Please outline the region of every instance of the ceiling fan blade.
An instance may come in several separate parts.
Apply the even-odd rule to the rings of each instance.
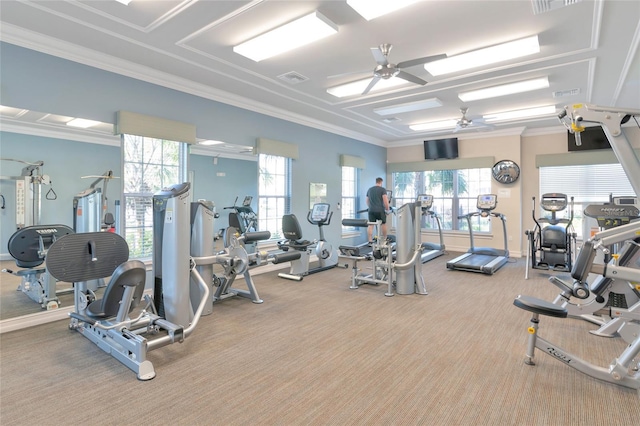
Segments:
[[[376,62],[380,65],[384,66],[388,65],[387,57],[382,53],[380,49],[376,47],[377,48],[371,48],[371,52]]]
[[[397,68],[406,68],[414,66],[419,65],[438,60],[447,58],[447,54],[440,54],[438,55],[434,55],[401,62],[397,64]]]
[[[418,77],[408,73],[404,71],[399,71],[396,75],[396,77],[401,78],[410,82],[421,85],[426,85],[427,83],[428,82]]]
[[[380,79],[380,77],[373,77],[371,81],[362,94],[363,95],[367,94],[375,85]]]

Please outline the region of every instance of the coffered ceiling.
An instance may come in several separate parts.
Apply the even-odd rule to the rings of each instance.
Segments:
[[[127,6],[115,0],[67,1],[4,0],[0,2],[0,37],[3,41],[211,99],[384,146],[392,146],[453,133],[455,126],[435,131],[414,131],[409,125],[461,118],[460,108],[468,107],[467,118],[479,125],[490,114],[553,104],[559,112],[563,105],[580,102],[640,109],[640,2],[572,0],[451,1],[425,0],[376,19],[367,20],[344,1],[198,0],[132,0]],[[387,60],[393,64],[438,54],[451,56],[532,36],[538,36],[539,53],[443,75],[431,75],[422,64],[408,66],[402,70],[428,82],[424,86],[401,79],[399,86],[341,98],[328,93],[327,89],[346,83],[372,77],[376,61],[370,49],[386,43],[393,45]],[[257,62],[234,52],[233,46],[316,10],[337,28],[337,33],[303,47]],[[536,78],[548,78],[548,87],[495,98],[462,102],[459,93]],[[473,125],[459,131],[458,136],[484,131],[503,132],[515,129],[538,133],[561,125],[552,113],[545,117],[493,123],[491,128]],[[429,109],[380,115],[376,109],[426,100],[436,98],[442,106]]]

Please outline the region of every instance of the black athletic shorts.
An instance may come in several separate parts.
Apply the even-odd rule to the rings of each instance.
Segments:
[[[384,212],[373,212],[369,211],[368,216],[368,221],[370,222],[374,222],[378,220],[381,220],[384,225],[386,222],[386,213]]]

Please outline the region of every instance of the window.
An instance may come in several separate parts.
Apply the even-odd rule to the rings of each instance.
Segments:
[[[544,167],[539,168],[540,194],[556,192],[566,194],[569,200],[574,196],[574,215],[573,226],[577,234],[577,239],[583,239],[583,233],[588,231],[583,212],[585,207],[590,204],[608,202],[611,196],[635,196],[635,192],[620,164],[600,164]],[[539,199],[536,199],[537,217],[541,217],[544,212],[539,209]],[[568,214],[568,208],[564,212]]]
[[[432,210],[439,216],[444,230],[468,230],[468,224],[465,218],[458,221],[457,217],[476,210],[476,201],[479,194],[491,193],[491,168],[479,168],[477,169],[451,170],[439,170],[419,172],[400,172],[392,174],[394,197],[393,204],[398,207],[406,203],[414,202],[418,194],[428,194],[433,195],[434,199]],[[475,217],[472,221],[472,225],[475,232],[491,232],[491,223],[489,219]],[[438,229],[435,221],[423,216],[422,229]]]
[[[186,167],[181,167],[183,155],[180,142],[170,141],[124,134],[122,141],[124,172],[123,178],[124,192],[124,228],[125,238],[129,246],[131,258],[143,258],[152,256],[153,248],[153,194],[163,188],[180,182],[181,171]]]
[[[357,211],[358,207],[358,169],[354,167],[342,166],[342,198],[341,203],[342,215],[341,219],[350,219],[358,217]],[[356,227],[347,227],[343,226],[341,231],[355,231]]]
[[[282,239],[282,215],[290,213],[291,181],[290,183],[291,165],[291,158],[264,154],[260,154],[258,162],[259,166],[258,182],[258,229],[261,231],[268,230],[271,234],[271,239]]]

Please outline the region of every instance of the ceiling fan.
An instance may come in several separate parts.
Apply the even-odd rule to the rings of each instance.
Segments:
[[[462,117],[457,121],[455,128],[453,132],[455,133],[463,130],[472,129],[470,128],[479,129],[493,129],[494,127],[493,125],[486,123],[480,119],[470,119],[467,117],[468,107],[461,107],[460,112],[462,113]]]
[[[373,69],[373,78],[362,94],[366,94],[382,79],[389,79],[393,77],[397,77],[419,85],[424,85],[428,82],[420,78],[403,70],[405,68],[423,64],[433,61],[446,58],[448,56],[444,54],[435,55],[401,62],[397,64],[389,63],[388,56],[392,46],[391,44],[381,44],[379,47],[371,48],[371,52],[378,65]]]

